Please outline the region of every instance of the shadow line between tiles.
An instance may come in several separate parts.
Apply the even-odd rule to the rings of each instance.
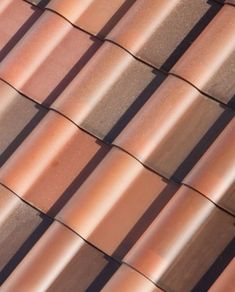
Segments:
[[[133,54],[128,50],[121,45],[107,38],[102,38],[98,35],[102,33],[102,29],[96,35],[89,32],[81,27],[76,25],[69,20],[65,17],[56,11],[47,7],[43,8],[25,0],[28,3],[39,8],[39,9],[51,11],[51,12],[56,14],[68,22],[74,27],[95,38],[103,42],[106,41],[111,43],[119,47],[125,51],[137,60],[148,66],[161,72],[168,75],[172,75],[186,82],[192,86],[196,89],[201,93],[211,99],[235,111],[234,107],[235,97],[230,98],[232,99],[227,104],[201,90],[189,81],[185,79],[179,75],[174,73],[168,72],[162,68],[163,66],[158,68],[149,62],[142,59],[138,57]],[[211,7],[208,11],[189,33],[182,41],[176,49],[166,61],[164,65],[171,66],[172,61],[179,53],[179,49],[183,47],[185,50],[190,46],[184,44],[185,39],[191,38],[193,34],[195,39],[200,33],[198,30],[198,26],[204,28],[205,26],[206,18],[209,14],[210,20],[214,16],[217,10],[216,8]],[[218,5],[223,6],[220,2],[215,1]],[[207,0],[211,2],[215,0]],[[108,30],[104,27],[104,31]],[[135,2],[133,1],[130,6]]]

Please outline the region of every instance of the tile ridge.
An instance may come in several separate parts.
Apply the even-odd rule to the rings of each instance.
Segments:
[[[34,102],[38,105],[45,109],[56,113],[63,117],[67,120],[69,121],[79,129],[90,136],[91,136],[96,139],[108,146],[110,146],[113,148],[117,148],[119,149],[136,160],[137,161],[145,168],[161,177],[166,180],[170,182],[172,182],[176,184],[180,184],[180,181],[176,180],[177,179],[168,178],[157,172],[157,171],[150,167],[146,165],[142,162],[136,157],[129,152],[123,148],[115,144],[112,143],[114,142],[109,143],[101,139],[90,132],[84,128],[77,125],[74,121],[64,114],[56,109],[55,108],[47,107],[45,105],[38,102],[33,99],[32,99],[17,89],[11,84],[0,77],[0,80],[4,82],[15,90],[23,96],[29,100]],[[34,129],[35,130],[37,127]],[[1,185],[1,181],[0,183]]]
[[[19,196],[12,190],[7,186],[1,182],[0,181],[0,185],[7,189],[9,191],[21,201],[28,206],[41,214],[42,214],[50,220],[51,220],[51,224],[50,225],[54,223],[52,222],[57,222],[69,230],[74,234],[80,238],[90,246],[94,248],[96,250],[100,252],[120,265],[123,264],[134,270],[146,279],[148,280],[156,286],[164,291],[163,289],[142,273],[127,263],[117,259],[117,258],[112,256],[108,254],[104,251],[92,243],[77,232],[68,225],[66,224],[61,220],[55,217],[55,218],[44,212],[40,209],[35,206],[26,200]],[[42,234],[40,238],[43,237],[44,234]],[[110,280],[112,278],[111,276]]]
[[[196,192],[212,203],[219,209],[222,211],[235,218],[235,215],[231,212],[225,208],[221,206],[214,202],[214,201],[204,194],[197,189],[193,187],[186,183],[182,182],[181,185],[184,186],[185,186],[192,190]]]
[[[215,101],[221,104],[230,109],[235,111],[235,108],[229,103],[227,104],[200,89],[195,85],[188,80],[180,76],[180,75],[170,71],[168,72],[164,70],[153,65],[150,61],[144,60],[131,52],[131,51],[125,48],[125,47],[109,38],[108,35],[106,37],[102,38],[99,36],[90,32],[83,28],[77,25],[72,22],[67,18],[60,13],[48,7],[47,6],[43,8],[26,0],[22,0],[44,11],[51,11],[51,12],[56,14],[71,24],[74,28],[78,29],[91,36],[105,43],[106,41],[112,44],[117,46],[122,49],[129,54],[135,59],[150,67],[163,73],[164,74],[168,75],[172,75],[186,82],[192,86],[196,89],[202,94]],[[221,5],[221,9],[224,5],[221,2],[214,0],[212,0]],[[235,5],[228,3],[224,3],[233,6]],[[184,53],[177,62],[183,57],[185,53]],[[187,52],[188,48],[186,51]]]

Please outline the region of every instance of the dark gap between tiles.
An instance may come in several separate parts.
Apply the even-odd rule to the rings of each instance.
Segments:
[[[50,209],[47,213],[48,216],[54,218],[63,207],[74,194],[87,178],[94,170],[97,166],[99,164],[109,151],[109,148],[99,140],[96,140],[96,143],[101,146],[100,150],[94,155],[79,174],[71,183],[61,195],[59,198]]]
[[[230,100],[228,103],[228,106],[235,110],[235,93],[234,95]]]
[[[21,40],[21,39],[31,27],[38,19],[41,15],[42,15],[43,11],[33,6],[31,8],[34,12],[18,30],[12,37],[8,42],[0,51],[0,62],[2,61],[13,48],[17,43],[17,42]]]
[[[205,28],[218,12],[221,8],[222,7],[211,0],[207,0],[207,3],[211,5],[211,6],[208,10],[195,25],[180,43],[175,49],[173,52],[164,63],[159,69],[168,72],[175,64],[178,60],[180,58],[199,35],[202,31]]]
[[[235,110],[235,108],[231,107],[231,102],[227,104],[228,103],[225,103],[218,99],[208,94],[201,90],[192,83],[186,79],[182,77],[181,76],[171,72],[169,72],[168,75],[171,75],[187,83],[193,87],[199,92],[209,98],[218,103],[222,106],[231,110]],[[235,99],[234,95],[231,100],[232,102],[232,106],[234,106],[233,102],[234,103],[235,102],[234,97]]]
[[[52,223],[52,219],[47,218],[49,217],[44,217],[44,215],[40,213],[40,215],[39,215],[42,219],[42,221],[38,226],[25,241],[19,248],[17,252],[13,255],[11,259],[0,272],[0,286],[5,281],[17,266],[31,249],[34,245],[49,227]]]
[[[102,42],[106,41],[111,43],[119,47],[125,51],[137,60],[150,67],[163,73],[163,74],[172,75],[186,82],[195,88],[201,93],[214,100],[230,108],[235,109],[235,98],[234,96],[228,104],[224,103],[216,98],[202,91],[189,81],[178,75],[170,72],[164,69],[164,66],[173,66],[174,60],[180,57],[191,44],[192,40],[190,44],[186,45],[191,39],[195,40],[200,33],[209,23],[218,12],[221,8],[221,4],[220,1],[214,0],[207,0],[211,7],[194,27],[188,34],[171,55],[161,67],[162,68],[157,68],[152,64],[145,60],[141,59],[133,54],[125,48],[119,44],[106,37],[103,38],[98,34],[103,32],[101,28],[101,31],[96,35],[95,35],[76,25],[71,22],[62,15],[55,11],[49,8],[46,9],[56,14],[64,19],[70,23],[74,27],[80,30],[89,35],[93,38]],[[66,85],[60,84],[53,94],[53,91],[47,98],[53,100],[46,106],[50,106],[57,97],[63,90],[60,89],[66,86]],[[25,0],[23,0],[33,5],[37,5],[38,4]],[[123,14],[126,6],[120,8]],[[45,7],[49,2],[51,0],[45,0]],[[184,52],[180,53],[180,50],[184,50]],[[39,5],[38,8],[44,8]],[[60,82],[64,82],[66,84],[66,80]],[[66,79],[70,79],[67,76]],[[116,11],[120,14],[121,12]],[[115,19],[118,17],[116,15]],[[70,81],[71,81],[74,77]]]
[[[35,0],[31,1],[25,0],[24,1],[30,4],[38,7],[41,8],[41,9],[46,7],[47,5],[51,0]]]
[[[227,246],[204,275],[192,290],[192,292],[204,291],[208,291],[209,289],[215,281],[223,271],[229,263],[235,256],[235,237]]]
[[[230,108],[235,109],[235,98],[234,96],[228,104],[224,103],[216,98],[202,91],[189,81],[178,75],[173,73],[169,72],[162,67],[169,66],[177,56],[182,49],[186,46],[186,39],[195,38],[200,34],[200,29],[206,28],[206,22],[211,22],[206,19],[207,17],[211,20],[217,13],[221,8],[221,3],[216,0],[207,0],[211,5],[211,7],[180,44],[168,59],[161,67],[162,68],[157,68],[152,64],[145,60],[141,59],[133,54],[125,48],[119,44],[106,37],[104,38],[100,37],[99,34],[95,35],[87,31],[81,27],[77,26],[71,22],[62,15],[55,11],[49,8],[46,9],[56,14],[64,19],[70,23],[74,27],[84,32],[85,33],[91,35],[92,39],[101,41],[102,43],[105,41],[109,42],[119,47],[125,51],[137,60],[150,67],[163,73],[163,74],[172,75],[186,82],[195,88],[201,93],[215,101],[220,103]],[[58,84],[57,89],[55,88],[48,97],[48,105],[45,100],[45,106],[49,107],[58,96],[68,84],[76,76],[72,77],[66,76],[64,82],[62,79],[61,84]],[[25,0],[23,0],[33,5],[37,5],[38,4]],[[71,68],[75,73],[76,68]],[[50,2],[46,0],[45,5]],[[184,49],[186,50],[191,44],[190,44]],[[121,11],[125,8],[120,7]],[[44,8],[39,5],[38,8]],[[99,33],[102,33],[102,28],[101,30]],[[71,77],[71,79],[68,83],[68,81]],[[78,74],[80,70],[76,73]],[[70,74],[73,75],[73,73]]]
[[[234,117],[234,114],[232,110],[228,109],[225,108],[225,110],[215,122],[211,127],[204,135],[191,152],[178,167],[171,177],[171,178],[175,181],[181,182],[184,178],[198,161],[203,155],[206,151],[213,143],[216,139],[222,132],[224,129]]]
[[[106,255],[104,255],[104,258],[107,259],[108,263],[94,280],[85,291],[88,292],[101,291],[101,290],[114,274],[117,271],[121,264],[114,261],[110,261],[110,257]]]
[[[201,195],[206,199],[209,201],[219,209],[224,212],[233,217],[235,217],[235,215],[231,212],[223,207],[219,205],[213,201],[208,197],[204,194],[200,192],[200,191],[193,187],[183,182],[180,184],[183,185],[191,189]]]
[[[22,130],[14,139],[9,145],[0,155],[0,167],[4,164],[13,153],[24,140],[32,131],[38,124],[43,118],[46,114],[48,112],[44,108],[37,104],[35,104],[35,107],[38,108],[39,111],[35,115]]]
[[[110,131],[105,135],[104,140],[108,143],[112,143],[125,127],[141,108],[164,81],[166,77],[166,76],[162,74],[160,75],[158,70],[153,70],[152,72],[157,75],[154,78],[143,90],[136,98],[132,104],[130,106],[119,119]]]
[[[45,99],[42,104],[45,106],[49,107],[64,90],[68,85],[82,69],[89,61],[96,52],[101,46],[103,43],[96,39],[95,37],[91,36],[90,39],[94,41],[94,42],[85,53],[70,70]]]
[[[131,7],[136,1],[137,0],[131,0],[127,1],[124,1],[124,2],[120,7],[114,14],[107,22],[97,34],[98,37],[103,38],[107,36],[108,34],[115,26],[119,21]]]

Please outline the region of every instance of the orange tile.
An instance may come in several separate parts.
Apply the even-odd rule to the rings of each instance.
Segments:
[[[231,292],[235,291],[235,277],[234,279],[235,271],[235,260],[233,257],[233,259],[228,265],[222,273],[209,290],[209,292],[217,292],[226,291]]]
[[[168,71],[191,44],[209,22],[216,14],[221,7],[217,2],[200,0],[196,1],[192,0],[137,0],[134,4],[128,11],[114,28],[108,36],[108,38],[124,47],[133,54],[157,67]]]
[[[50,214],[55,214],[66,202],[73,194],[108,151],[108,147],[89,135],[80,130],[68,120],[58,114],[50,111],[32,133],[28,137],[0,170],[0,181],[20,196],[41,210]]]
[[[0,146],[0,166],[2,166],[22,142],[31,132],[45,115],[47,112],[47,110],[21,95],[15,90],[7,84],[0,80]]]
[[[142,162],[163,175],[167,177],[173,177],[181,181],[227,124],[235,116],[232,111],[226,110],[217,103],[200,94],[197,90],[187,83],[173,76],[169,76],[154,93],[113,143],[124,149],[136,157]]]
[[[4,282],[14,269],[21,261],[27,253],[34,245],[35,243],[50,225],[52,220],[51,220],[19,199],[18,197],[0,184],[0,248],[0,285]]]
[[[234,222],[235,218],[220,210],[216,207],[208,200],[196,192],[183,186],[175,195],[151,225],[125,257],[124,261],[142,273],[147,277],[156,283],[166,291],[191,291],[195,286],[200,291],[206,291],[208,287],[208,282],[214,281],[217,274],[211,271],[215,270],[218,271],[224,263],[220,260],[216,260],[224,252],[223,256],[226,261],[232,256],[234,233]],[[205,279],[201,280],[204,275]],[[210,270],[209,274],[206,273]]]
[[[100,252],[90,246],[83,240],[70,230],[55,221],[53,224],[45,233],[18,266],[11,275],[4,283],[1,288],[2,291],[56,291],[60,292],[65,291],[86,291],[100,275],[105,269],[105,275],[108,279],[117,268],[118,264],[106,257]],[[107,265],[110,269],[106,269]]]
[[[235,119],[233,119],[224,130],[203,156],[185,179],[184,183],[191,186],[205,195],[211,200],[217,204],[233,213],[235,216]]]
[[[93,34],[105,37],[107,34],[116,24],[136,0],[115,0],[111,1],[105,0],[79,0],[79,6],[76,0],[63,1],[59,0],[53,0],[48,3],[47,8],[51,9],[55,11],[60,14],[74,24],[80,27]]]
[[[92,40],[90,36],[73,27],[65,20],[59,16],[47,10],[21,40],[11,51],[0,65],[0,77],[5,80],[26,95],[38,102],[50,105],[63,90],[66,86],[82,68],[99,46],[101,42]]]
[[[154,284],[139,273],[127,266],[127,265],[123,264],[104,287],[101,291],[104,292],[121,292],[119,291],[126,292],[134,291],[137,292],[158,292],[163,291],[154,285]]]
[[[9,52],[17,43],[27,32],[33,24],[40,16],[42,13],[42,11],[30,5],[23,1],[5,0],[1,0],[0,13],[0,32],[1,30],[0,39],[0,62],[4,59]]]
[[[173,68],[171,72],[180,76],[192,83],[199,89],[225,103],[229,103],[233,104],[234,100],[235,82],[234,68],[235,64],[235,33],[234,35],[235,27],[235,10],[233,6],[225,5],[200,35],[197,39]]]
[[[84,238],[108,254],[118,258],[122,258],[153,220],[177,190],[177,185],[164,180],[154,173],[146,169],[137,161],[127,154],[118,149],[113,148],[96,169],[57,216],[59,220],[74,230]]]
[[[105,42],[85,67],[74,79],[54,103],[52,107],[64,115],[68,117],[78,125],[84,128],[98,137],[107,141],[112,141],[131,119],[166,77],[162,73],[147,66],[136,60],[126,52],[115,45]]]

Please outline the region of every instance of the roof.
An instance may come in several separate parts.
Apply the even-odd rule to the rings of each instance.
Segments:
[[[0,277],[1,291],[13,292],[50,291],[122,291],[126,292],[167,291],[234,291],[235,221],[235,32],[235,2],[218,0],[90,0],[48,1],[1,0],[0,7],[0,196]]]

